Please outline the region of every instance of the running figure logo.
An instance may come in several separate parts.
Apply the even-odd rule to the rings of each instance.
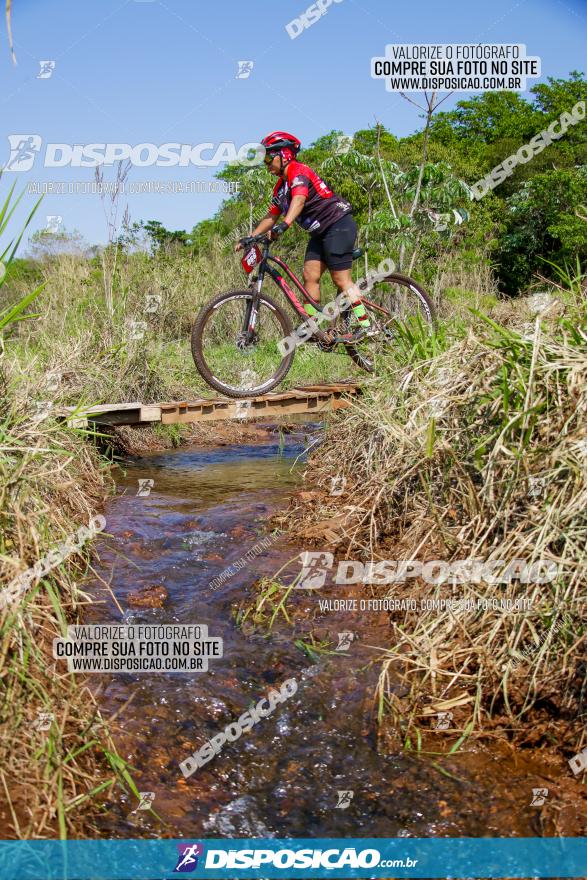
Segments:
[[[203,855],[203,844],[178,844],[178,861],[173,873],[188,873],[192,872],[196,869],[198,862],[198,858]]]
[[[337,809],[347,809],[350,805],[352,799],[354,795],[354,791],[350,790],[339,790],[337,793],[338,801],[335,807]]]
[[[19,171],[29,171],[33,166],[35,158],[41,147],[42,143],[42,138],[38,135],[14,135],[8,135],[11,153],[8,163],[4,166],[4,170]]]
[[[253,68],[255,62],[248,60],[244,60],[242,61],[238,61],[238,65],[239,65],[236,77],[234,78],[239,78],[244,79],[249,78]]]
[[[63,219],[61,215],[46,215],[47,225],[46,223],[45,232],[52,233],[56,234],[60,232],[63,223]]]
[[[40,71],[36,78],[46,79],[51,77],[56,65],[56,62],[52,60],[39,61],[40,67]]]
[[[436,730],[449,730],[451,722],[453,718],[453,713],[448,711],[444,712],[439,712],[437,717]]]
[[[137,807],[132,812],[130,815],[132,815],[138,811],[149,810],[151,809],[153,802],[155,798],[155,792],[139,792],[139,803]]]
[[[349,152],[352,147],[353,141],[353,136],[344,134],[335,137],[334,151],[334,155],[343,155]]]
[[[346,484],[346,478],[343,474],[338,474],[331,478],[331,483],[330,496],[334,497],[342,495],[344,491]]]
[[[306,551],[300,554],[300,559],[302,563],[302,567],[296,589],[320,589],[325,583],[328,569],[332,567],[334,560],[333,553],[325,552]]]
[[[348,651],[356,635],[351,631],[345,631],[338,633],[339,641],[337,647],[336,645],[335,651],[339,652]]]
[[[43,712],[38,712],[37,719],[33,723],[33,728],[39,731],[47,731],[50,729],[55,717],[53,713]]]
[[[532,791],[533,794],[530,806],[541,806],[544,804],[549,792],[549,788],[533,788]]]

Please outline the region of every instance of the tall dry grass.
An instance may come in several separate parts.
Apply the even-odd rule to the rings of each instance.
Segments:
[[[22,325],[12,332],[7,354],[16,370],[35,374],[42,390],[43,374],[61,373],[58,402],[75,405],[81,400],[120,402],[127,400],[165,400],[203,392],[204,386],[194,369],[189,348],[190,331],[196,313],[206,300],[219,290],[237,286],[237,271],[233,262],[211,255],[210,261],[179,253],[153,260],[144,254],[123,255],[118,259],[111,316],[105,302],[101,267],[81,255],[63,254],[41,260],[37,266],[46,285],[45,294],[36,305],[37,320]],[[10,295],[16,300],[22,295],[24,283],[8,284]]]
[[[587,306],[580,279],[566,278],[544,310],[535,315],[536,298],[494,304],[493,318],[471,314],[458,333],[444,332],[439,341],[407,336],[385,375],[371,381],[357,404],[336,417],[320,450],[312,457],[307,475],[308,487],[325,485],[334,473],[345,476],[347,489],[334,510],[332,499],[299,506],[293,520],[321,520],[336,512],[336,531],[343,536],[339,548],[347,558],[408,560],[550,560],[559,570],[551,583],[461,584],[427,584],[419,579],[393,585],[364,585],[365,593],[396,598],[485,598],[498,600],[498,610],[390,612],[391,642],[382,659],[377,701],[380,720],[387,718],[403,742],[416,743],[436,712],[453,709],[461,732],[481,731],[497,721],[524,741],[552,737],[572,755],[585,745],[587,623]],[[524,598],[531,600],[531,608],[512,613],[506,602]],[[405,679],[406,697],[397,697],[397,676]],[[537,722],[548,719],[548,730]]]
[[[218,292],[246,288],[248,281],[241,267],[240,258],[217,236],[204,253],[198,256],[180,247],[154,257],[143,252],[121,253],[117,259],[112,294],[112,315],[104,293],[103,272],[100,263],[76,252],[48,255],[34,264],[45,285],[44,296],[34,303],[35,320],[13,327],[7,345],[7,358],[15,375],[34,380],[35,397],[40,400],[50,396],[58,406],[140,400],[147,403],[213,395],[195,369],[190,348],[191,329],[197,312]],[[345,355],[330,356],[301,349],[284,387],[303,382],[336,380],[350,376],[355,368]],[[26,282],[8,278],[7,300],[17,302],[27,289]],[[266,293],[283,302],[282,294],[268,280]],[[49,389],[58,375],[58,389]],[[325,284],[324,297],[329,297],[329,287]]]
[[[84,600],[78,585],[86,570],[90,547],[78,548],[63,559],[53,557],[52,569],[33,576],[28,589],[18,590],[10,597],[17,579],[88,523],[111,487],[107,466],[94,445],[84,442],[85,438],[56,421],[45,406],[35,406],[35,398],[46,389],[38,385],[43,372],[34,368],[35,355],[19,360],[18,337],[26,337],[36,319],[30,313],[33,303],[42,303],[44,285],[4,297],[21,236],[0,248],[3,306],[0,312],[0,825],[2,838],[68,837],[88,831],[88,817],[94,807],[94,799],[117,780],[134,789],[124,761],[118,756],[91,693],[83,682],[56,665],[52,655],[52,639],[64,634],[68,623],[77,622]],[[0,236],[6,233],[13,205],[14,186],[0,208]]]
[[[34,578],[30,587],[11,603],[0,602],[0,826],[3,839],[64,838],[91,835],[92,817],[97,814],[100,800],[112,785],[119,784],[137,794],[125,762],[117,753],[109,731],[109,720],[101,717],[94,693],[83,677],[68,673],[62,661],[52,658],[52,639],[66,634],[66,625],[80,621],[86,599],[80,585],[86,575],[92,551],[90,542],[43,576]],[[6,374],[0,431],[0,599],[12,581],[89,523],[113,487],[108,464],[86,437],[49,417],[41,419],[25,398],[22,377]],[[42,725],[42,713],[51,717],[49,725]]]

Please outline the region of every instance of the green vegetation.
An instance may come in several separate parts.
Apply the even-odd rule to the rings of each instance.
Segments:
[[[544,582],[475,583],[473,578],[429,584],[419,578],[364,587],[368,595],[417,600],[417,611],[394,610],[389,616],[393,634],[382,661],[377,701],[379,723],[408,747],[421,749],[421,738],[439,712],[452,711],[456,719],[450,728],[466,737],[499,726],[519,742],[552,744],[552,727],[556,724],[556,745],[568,758],[585,744],[583,716],[587,686],[582,658],[587,625],[584,608],[587,564],[587,308],[582,275],[553,269],[560,281],[550,297],[497,303],[489,316],[476,309],[446,319],[436,339],[407,333],[353,408],[333,417],[326,440],[312,456],[306,476],[307,487],[326,485],[334,474],[347,480],[331,528],[332,500],[318,491],[296,509],[289,522],[298,533],[309,522],[319,522],[345,536],[336,547],[344,559],[503,560],[499,572],[513,560],[545,560],[556,567],[556,575]],[[421,609],[420,600],[480,599],[478,609]],[[397,677],[406,683],[405,696],[397,697]]]
[[[578,751],[572,717],[580,714],[585,688],[578,674],[576,645],[585,637],[584,588],[586,520],[585,408],[587,329],[584,285],[587,243],[587,123],[579,123],[479,202],[469,200],[469,187],[587,95],[582,73],[534,86],[532,102],[508,93],[482,95],[460,102],[454,111],[429,113],[423,130],[400,140],[380,126],[355,132],[348,152],[337,152],[339,131],[321,137],[300,155],[354,206],[367,259],[355,268],[357,278],[388,256],[430,290],[440,317],[436,336],[408,328],[354,410],[336,416],[326,442],[309,465],[314,485],[323,485],[345,463],[348,551],[381,558],[414,557],[413,548],[430,547],[446,561],[467,556],[549,558],[561,566],[556,581],[534,588],[532,610],[522,614],[471,614],[465,626],[448,615],[422,615],[416,622],[394,615],[394,642],[383,662],[378,698],[380,721],[396,719],[404,745],[421,749],[421,728],[431,712],[454,707],[464,737],[492,716],[503,716],[513,730],[531,712],[560,713],[568,724],[559,741]],[[247,286],[233,242],[249,230],[269,202],[272,180],[263,170],[228,167],[218,177],[239,182],[241,192],[191,231],[165,229],[157,220],[125,226],[111,207],[107,246],[88,248],[77,233],[36,233],[29,258],[15,257],[22,235],[0,247],[4,270],[0,279],[0,575],[3,587],[89,519],[111,488],[107,465],[90,442],[43,411],[43,406],[141,400],[145,402],[211,394],[194,369],[189,348],[191,325],[199,307],[216,293]],[[79,829],[77,814],[118,776],[130,783],[87,691],[69,675],[54,676],[47,644],[79,611],[84,598],[77,586],[89,558],[79,553],[41,579],[24,597],[19,611],[1,610],[0,689],[4,724],[0,747],[4,777],[0,797],[17,837],[67,835]],[[347,357],[304,346],[297,353],[286,385],[363,376]],[[260,627],[289,620],[288,594],[275,579],[266,579],[246,616]],[[294,228],[279,242],[279,253],[299,271],[308,237]],[[555,296],[547,311],[536,319],[526,298],[516,297],[538,279]],[[410,695],[399,702],[390,685],[391,668],[405,675]],[[0,233],[4,242],[14,203],[12,190],[0,212]],[[529,588],[513,584],[490,590],[487,595],[514,599]],[[32,725],[40,710],[55,715],[47,737]],[[530,477],[547,479],[547,493],[538,499],[529,491]],[[528,645],[534,648],[532,668],[512,663]],[[334,512],[312,509],[305,513],[318,521]],[[330,280],[324,279],[324,302],[335,295]]]
[[[429,286],[436,280],[440,269],[460,270],[465,265],[471,273],[488,264],[494,266],[499,288],[510,295],[519,292],[534,280],[537,273],[551,277],[548,260],[559,264],[578,255],[583,263],[587,257],[587,228],[577,213],[587,200],[587,122],[580,122],[525,164],[518,164],[510,177],[478,203],[471,203],[466,189],[486,174],[581,101],[587,101],[587,84],[583,74],[573,71],[567,79],[551,79],[532,88],[530,102],[513,92],[487,93],[459,102],[455,110],[431,112],[425,129],[400,140],[380,126],[355,132],[348,152],[339,152],[341,131],[328,133],[302,152],[299,158],[319,171],[335,189],[352,202],[361,232],[360,245],[368,245],[370,265],[375,265],[382,256],[391,256],[399,267]],[[191,234],[189,247],[199,254],[215,241],[223,241],[237,228],[244,234],[268,202],[273,180],[257,169],[228,168],[218,176],[240,182],[239,196],[225,203],[215,217],[196,227]],[[306,238],[302,232],[291,230],[280,245],[294,264],[301,261]]]
[[[89,522],[111,487],[108,466],[82,432],[72,431],[44,415],[34,404],[35,375],[19,369],[14,356],[15,342],[37,325],[41,316],[30,312],[47,294],[44,282],[0,310],[0,777],[0,808],[5,818],[3,836],[19,838],[68,837],[76,835],[96,808],[96,799],[116,782],[138,795],[126,763],[118,754],[91,690],[73,675],[56,668],[52,655],[52,639],[65,634],[68,623],[77,622],[85,597],[79,586],[88,566],[89,546],[72,553],[46,573],[38,575],[12,602],[4,603],[8,586]],[[0,292],[6,279],[17,276],[15,254],[26,227],[16,239],[0,246],[0,258],[7,271],[0,274]],[[13,186],[0,209],[0,235],[4,241],[16,203]],[[21,283],[30,281],[29,273],[19,274]],[[27,220],[27,227],[33,216],[36,205]]]
[[[339,133],[325,134],[299,155],[353,203],[367,257],[354,267],[357,279],[386,256],[425,284],[442,314],[460,301],[482,309],[495,301],[498,292],[516,293],[541,276],[553,280],[552,264],[587,258],[587,223],[581,218],[587,199],[587,125],[581,121],[527,164],[516,166],[513,175],[479,202],[471,202],[467,188],[560,115],[587,98],[587,82],[575,72],[566,80],[552,80],[534,87],[532,102],[510,93],[489,93],[459,102],[455,111],[428,113],[424,130],[399,140],[380,126],[356,132],[346,152],[341,152]],[[17,371],[26,368],[36,397],[47,398],[46,377],[60,376],[57,391],[50,393],[56,404],[140,399],[149,401],[209,393],[194,368],[189,350],[190,327],[200,306],[218,291],[243,288],[247,282],[233,249],[235,238],[249,231],[268,204],[273,181],[264,169],[227,166],[218,177],[239,183],[239,194],[226,200],[216,215],[188,231],[166,229],[156,220],[132,224],[118,219],[120,206],[108,204],[108,244],[100,248],[85,246],[78,233],[36,233],[31,244],[31,257],[10,262],[3,287],[5,307],[16,305],[31,289],[45,282],[44,294],[33,304],[39,318],[12,327],[7,352]],[[308,381],[335,380],[361,375],[344,354],[327,355],[305,346],[298,352],[284,387]],[[279,242],[279,252],[299,272],[308,236],[296,227]],[[329,279],[324,280],[323,297],[326,302],[335,292]],[[268,281],[268,293],[281,296]],[[127,168],[119,168],[118,178],[126,176]]]

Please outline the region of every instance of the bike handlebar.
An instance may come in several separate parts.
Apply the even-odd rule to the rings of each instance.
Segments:
[[[262,243],[271,242],[271,240],[265,232],[256,236],[249,236],[238,239],[243,246],[243,247],[247,247],[253,244],[258,243]]]

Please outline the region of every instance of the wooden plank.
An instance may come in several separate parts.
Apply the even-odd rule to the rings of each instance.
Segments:
[[[239,401],[235,400],[223,407],[191,407],[174,411],[162,411],[162,424],[183,424],[197,422],[207,422],[230,419],[241,420],[258,417],[261,413],[265,416],[279,416],[303,413],[316,413],[350,407],[351,401],[332,395],[319,395],[315,394],[297,398],[282,396],[277,400],[270,398],[261,398]]]
[[[143,423],[161,422],[161,407],[157,405],[150,405],[141,405],[140,420]]]
[[[256,398],[235,399],[218,397],[151,404],[136,402],[97,405],[76,411],[75,407],[68,407],[64,410],[72,414],[68,421],[72,426],[85,427],[90,421],[99,425],[147,424],[158,422],[165,424],[176,424],[233,419],[242,420],[262,416],[325,412],[350,407],[350,397],[360,393],[360,385],[340,383],[339,384],[298,386],[292,390],[267,394]]]
[[[88,421],[94,422],[98,425],[108,425],[112,426],[121,425],[133,425],[141,423],[141,407],[140,405],[135,409],[123,409],[102,411],[88,416]]]
[[[325,385],[315,385],[311,384],[307,385],[298,385],[294,386],[295,389],[307,392],[343,392],[352,394],[356,394],[360,389],[359,385],[352,383],[337,383],[339,384]]]
[[[104,404],[80,408],[79,411],[80,415],[99,414],[109,412],[113,412],[129,410],[135,410],[140,409],[142,405],[141,402],[125,402],[127,403],[111,404]],[[66,407],[69,411],[74,412],[76,408],[74,407]]]

